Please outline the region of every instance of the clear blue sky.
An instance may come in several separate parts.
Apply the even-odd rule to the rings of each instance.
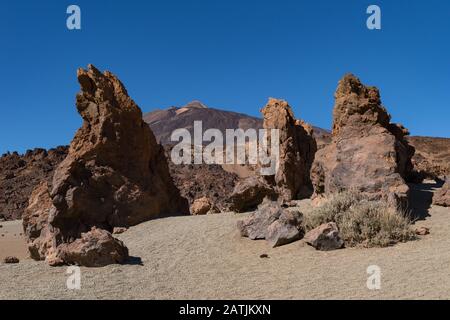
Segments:
[[[256,115],[269,97],[285,98],[293,106],[296,116],[320,127],[330,128],[334,93],[338,80],[347,72],[353,72],[366,83],[380,87],[383,101],[396,122],[401,122],[415,135],[450,137],[450,0],[394,0],[384,1],[346,0],[283,1],[247,0],[153,0],[146,1],[90,0],[56,1],[52,0],[28,1],[0,1],[1,71],[0,86],[1,90],[0,153],[37,147],[49,147],[69,143],[81,121],[75,109],[75,95],[79,89],[76,79],[76,69],[89,63],[116,73],[125,84],[131,96],[144,111],[186,103],[197,98],[210,106]],[[69,31],[66,27],[66,7],[71,4],[80,5],[82,12],[82,31]],[[382,31],[371,31],[366,28],[366,8],[372,3],[382,8]]]

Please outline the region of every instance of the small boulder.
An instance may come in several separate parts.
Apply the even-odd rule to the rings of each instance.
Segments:
[[[18,258],[13,256],[9,256],[9,257],[4,258],[3,262],[6,264],[15,264],[19,263],[19,259]]]
[[[430,229],[426,227],[420,227],[415,230],[416,235],[424,236],[429,234],[430,233]]]
[[[307,233],[304,238],[305,242],[318,250],[325,251],[329,251],[342,248],[345,242],[340,238],[338,227],[333,221],[332,223],[323,224]]]
[[[237,225],[240,232],[241,236],[249,238],[253,240],[264,239],[273,247],[284,245],[300,239],[303,233],[302,227],[301,227],[303,216],[299,211],[288,210],[281,207],[279,203],[266,198],[256,211],[244,220],[238,221]]]
[[[206,197],[201,197],[203,198],[196,199],[193,203],[190,208],[190,211],[191,215],[202,215],[219,213],[221,211]]]
[[[108,231],[94,227],[88,233],[82,233],[80,238],[69,244],[64,243],[58,247],[58,256],[64,263],[90,267],[102,267],[111,264],[123,263],[129,258],[128,249],[123,243],[123,242],[113,237]],[[53,263],[52,265],[59,264],[57,260]]]
[[[450,207],[450,178],[447,178],[444,184],[440,190],[436,191],[434,195],[433,196],[433,205],[443,206],[446,207]]]
[[[252,176],[237,183],[230,197],[230,204],[231,202],[230,210],[237,212],[245,212],[254,210],[266,197],[274,201],[277,197],[277,194],[273,188],[261,177],[256,176]]]

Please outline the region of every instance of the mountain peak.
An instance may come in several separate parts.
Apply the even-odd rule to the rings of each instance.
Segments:
[[[207,106],[200,101],[198,100],[193,100],[181,108],[199,108],[204,109],[208,108]]]

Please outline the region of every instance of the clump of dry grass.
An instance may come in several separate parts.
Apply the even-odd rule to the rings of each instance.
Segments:
[[[376,201],[370,200],[360,193],[352,192],[344,192],[334,196],[320,207],[314,209],[309,213],[305,215],[304,224],[306,232],[324,223],[331,222],[335,222],[340,230],[341,237],[347,246],[384,247],[400,242],[412,240],[416,238],[414,231],[411,226],[411,222],[405,213],[388,205],[386,201],[380,200]]]

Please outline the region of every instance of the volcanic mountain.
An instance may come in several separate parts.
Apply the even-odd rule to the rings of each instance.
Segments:
[[[222,110],[208,107],[199,101],[193,101],[182,107],[172,107],[162,110],[155,110],[144,115],[144,121],[149,124],[158,141],[163,144],[172,144],[170,137],[173,131],[180,128],[187,128],[192,134],[194,121],[202,121],[203,131],[212,128],[218,129],[225,134],[225,129],[235,129],[239,128],[245,130],[251,128],[258,129],[262,128],[263,120],[259,118],[250,116],[245,114]],[[320,128],[314,127],[314,133],[317,140],[327,139],[329,135],[328,131]]]

